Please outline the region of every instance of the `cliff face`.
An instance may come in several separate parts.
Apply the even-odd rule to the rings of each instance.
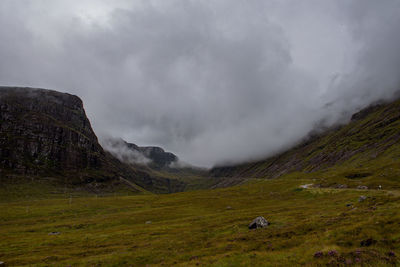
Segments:
[[[151,168],[159,170],[170,166],[170,164],[178,162],[178,157],[172,153],[164,151],[165,150],[160,147],[151,146],[141,147],[133,143],[129,143],[121,139],[108,138],[102,142],[105,149],[118,158],[123,162],[130,164],[140,164],[145,165]]]
[[[66,170],[71,171],[85,169],[97,169],[101,167],[101,158],[105,153],[99,144],[84,110],[82,101],[76,96],[43,89],[15,88],[8,88],[0,87],[0,168],[23,174],[42,174],[49,171],[61,171]]]
[[[161,168],[164,167],[168,167],[170,164],[178,161],[178,157],[172,153],[168,152],[165,152],[163,148],[157,147],[139,147],[140,151],[146,156],[152,160],[155,165],[156,166]]]
[[[10,175],[17,175],[37,177],[63,177],[58,181],[66,181],[73,185],[85,186],[89,184],[98,187],[107,187],[112,183],[121,182],[126,186],[134,188],[133,183],[149,191],[164,193],[179,191],[183,190],[184,184],[175,180],[158,177],[150,172],[136,169],[122,162],[103,150],[86,116],[81,99],[76,96],[51,90],[15,87],[0,87],[0,178],[4,178]]]

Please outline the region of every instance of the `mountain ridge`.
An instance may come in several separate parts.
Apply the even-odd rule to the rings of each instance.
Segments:
[[[270,157],[261,160],[228,166],[217,166],[210,170],[210,175],[214,177],[226,177],[267,178],[276,178],[288,174],[297,172],[310,173],[325,171],[332,171],[337,167],[351,166],[356,169],[363,169],[368,164],[377,168],[381,168],[387,165],[383,159],[389,161],[400,156],[400,100],[397,99],[391,102],[381,102],[367,107],[355,113],[347,124],[332,127],[327,130],[311,136],[293,147],[287,150]]]
[[[179,159],[176,155],[170,152],[166,152],[163,148],[156,146],[139,146],[133,143],[126,142],[126,141],[120,138],[107,138],[101,142],[104,148],[112,154],[123,162],[128,163],[145,164],[152,168],[159,170],[164,168],[169,167],[173,164],[177,164]]]
[[[126,187],[126,183],[121,183],[121,177],[149,191],[163,193],[182,191],[185,186],[183,182],[154,174],[147,170],[140,170],[123,163],[104,150],[98,141],[85,112],[82,101],[78,96],[46,89],[23,87],[0,87],[0,174],[2,182],[7,182],[14,180],[6,177],[33,177],[37,178],[44,177],[56,177],[59,183],[66,183],[72,187],[82,187],[92,191],[113,190],[115,188]]]

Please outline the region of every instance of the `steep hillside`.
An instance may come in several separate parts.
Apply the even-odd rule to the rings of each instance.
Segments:
[[[122,161],[128,163],[139,163],[145,164],[154,169],[162,169],[169,166],[174,163],[178,163],[178,157],[172,153],[164,151],[164,149],[160,147],[151,146],[141,147],[135,144],[126,142],[122,139],[118,138],[108,138],[102,142],[104,148],[116,157]]]
[[[400,100],[394,102],[371,106],[353,115],[350,122],[345,125],[336,127],[317,135],[312,136],[292,149],[270,158],[256,162],[242,164],[235,166],[216,167],[210,171],[213,176],[273,178],[293,172],[334,174],[349,179],[372,177],[381,179],[399,177],[400,141]],[[391,168],[390,174],[384,171]]]
[[[165,152],[162,148],[158,147],[149,146],[145,147],[139,147],[139,151],[140,151],[147,157],[151,159],[156,168],[159,168],[168,167],[170,164],[175,163],[178,161],[178,157],[172,153],[168,152]]]
[[[84,169],[93,169],[100,168],[102,164],[101,159],[104,153],[86,117],[82,102],[78,97],[53,91],[29,89],[25,88],[0,88],[0,118],[1,122],[0,131],[1,136],[0,147],[1,167],[21,174],[41,174],[45,171],[53,170],[54,172],[66,170],[74,171]]]
[[[184,190],[194,190],[218,187],[226,187],[233,184],[232,183],[231,179],[216,179],[208,176],[208,170],[201,168],[179,161],[178,157],[172,153],[166,152],[162,148],[152,146],[142,147],[132,143],[129,143],[120,138],[104,138],[101,142],[103,148],[124,163],[132,167],[136,170],[141,170],[146,172],[150,172],[157,176],[180,181],[185,184]]]
[[[85,113],[82,101],[76,96],[49,90],[28,88],[0,87],[0,175],[2,183],[14,181],[16,176],[23,178],[29,177],[40,178],[49,177],[56,183],[63,183],[73,187],[81,187],[95,191],[110,190],[117,188],[128,188],[133,191],[142,191],[141,187],[154,192],[171,192],[183,190],[184,184],[176,180],[163,178],[148,172],[136,169],[119,161],[101,147]]]

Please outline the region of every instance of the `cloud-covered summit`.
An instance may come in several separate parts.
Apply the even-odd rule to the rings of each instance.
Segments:
[[[400,87],[400,38],[397,33],[400,20],[400,2],[395,0],[333,0],[323,1],[317,0],[191,1],[184,0],[142,1],[99,1],[89,0],[75,1],[57,0],[25,1],[3,0],[0,4],[0,84],[51,88],[76,94],[82,97],[94,128],[100,135],[120,136],[127,141],[142,145],[159,145],[177,154],[183,159],[192,163],[207,166],[224,162],[236,162],[266,156],[293,144],[305,135],[322,119],[328,124],[344,119],[354,111],[378,99],[391,97]]]

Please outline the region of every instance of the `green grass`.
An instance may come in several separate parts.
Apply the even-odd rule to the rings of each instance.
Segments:
[[[254,180],[245,185],[222,189],[196,191],[164,195],[145,194],[130,196],[115,195],[104,197],[87,196],[70,198],[61,194],[51,198],[23,200],[15,196],[12,201],[3,199],[0,203],[0,260],[11,266],[154,266],[240,266],[343,265],[347,262],[361,266],[387,266],[399,264],[400,250],[400,195],[398,189],[384,190],[364,190],[323,188],[299,189],[301,184],[318,183],[323,179],[330,181],[330,177],[315,178],[315,174],[303,174],[299,173],[272,180]],[[247,225],[257,216],[263,216],[272,223],[267,229],[248,230]],[[369,246],[361,246],[361,241],[370,239],[374,242]],[[369,196],[365,202],[357,202],[360,195]],[[338,256],[328,256],[329,250],[337,250]],[[322,258],[315,258],[314,254],[319,251],[323,252]],[[392,250],[397,257],[387,256]],[[60,235],[49,235],[50,232],[60,232]],[[13,193],[2,191],[3,196]],[[346,203],[352,203],[353,207],[347,207]],[[357,179],[347,179],[352,182]]]
[[[273,158],[221,170],[218,178],[204,178],[203,171],[187,170],[164,172],[154,172],[160,179],[155,179],[151,189],[155,192],[170,192],[162,178],[170,178],[173,186],[180,186],[179,182],[185,182],[184,190],[199,190],[174,194],[156,195],[126,181],[111,180],[107,183],[88,186],[77,186],[55,179],[27,180],[20,177],[1,182],[0,193],[0,260],[11,266],[237,266],[328,266],[393,266],[400,265],[400,134],[400,101],[376,107],[365,116],[348,124],[328,131]],[[248,230],[247,226],[256,216],[263,216],[272,223],[266,229]],[[206,188],[247,181],[244,185],[212,190]],[[313,188],[305,189],[299,187],[305,184],[314,184]],[[357,186],[367,186],[369,190],[357,190]],[[365,201],[358,201],[361,194],[368,197]],[[57,231],[59,235],[48,235]],[[249,180],[249,177],[263,178]],[[265,178],[280,177],[270,180]]]
[[[329,169],[338,167],[350,169],[374,169],[378,171],[379,168],[394,168],[399,169],[398,164],[400,157],[400,100],[389,103],[383,104],[370,111],[365,113],[365,116],[341,126],[337,126],[312,137],[285,151],[272,157],[255,162],[245,163],[226,168],[216,168],[212,171],[219,176],[237,176],[259,178],[275,178],[281,175],[297,171],[311,172],[320,171],[333,171]]]

